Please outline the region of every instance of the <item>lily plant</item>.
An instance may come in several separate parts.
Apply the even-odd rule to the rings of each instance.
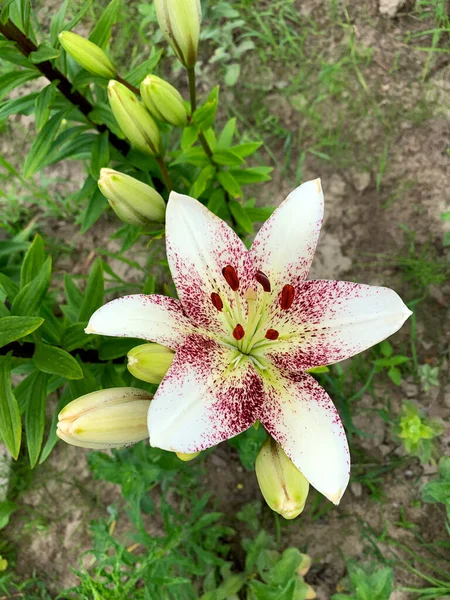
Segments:
[[[335,504],[339,503],[348,483],[350,467],[349,449],[343,425],[331,398],[307,370],[342,361],[381,341],[398,330],[411,313],[396,293],[391,289],[344,281],[307,280],[323,220],[324,202],[320,179],[305,183],[293,191],[261,228],[249,250],[232,229],[197,200],[172,192],[167,205],[166,218],[167,257],[179,299],[158,295],[130,295],[110,302],[93,313],[86,333],[146,339],[163,345],[177,352],[147,411],[150,445],[178,453],[193,454],[239,434],[259,421],[311,484]]]

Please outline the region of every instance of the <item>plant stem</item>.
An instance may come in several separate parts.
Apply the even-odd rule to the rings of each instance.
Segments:
[[[125,86],[135,94],[138,96],[140,96],[140,90],[136,87],[130,83],[119,75],[117,75],[117,81]]]
[[[54,67],[50,61],[44,61],[34,65],[50,82],[58,81],[57,87],[62,94],[85,116],[90,124],[100,132],[107,131],[112,145],[125,156],[130,148],[129,144],[115,135],[106,125],[94,123],[89,116],[94,107],[79,91],[74,90],[71,83],[64,74]],[[37,50],[37,46],[21,31],[9,20],[4,23],[0,23],[0,33],[4,35],[7,39],[16,43],[19,50],[27,59],[31,53]]]
[[[162,157],[157,157],[156,160],[160,168],[163,180],[166,187],[169,193],[173,190],[173,188],[170,176],[168,170],[164,161]]]
[[[192,67],[187,69],[189,85],[190,98],[191,110],[191,114],[194,113],[197,107],[196,86],[195,68]],[[211,148],[203,132],[200,129],[199,136],[199,140],[211,163],[215,166],[217,166],[213,158],[213,153]]]
[[[187,69],[189,85],[190,99],[191,109],[191,113],[194,113],[197,107],[196,89],[195,66]]]

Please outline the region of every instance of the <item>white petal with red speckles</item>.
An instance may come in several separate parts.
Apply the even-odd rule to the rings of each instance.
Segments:
[[[221,270],[229,265],[235,269],[240,280],[239,293],[243,293],[247,287],[247,268],[248,252],[243,243],[232,229],[222,220],[212,213],[199,202],[193,198],[172,192],[169,199],[166,215],[167,256],[172,276],[185,311],[195,324],[216,332],[226,331],[229,336],[231,328],[224,325],[223,311],[218,311],[211,301],[211,293],[217,293],[226,307],[234,304],[234,293],[226,282]]]
[[[148,425],[151,445],[171,451],[191,453],[213,446],[248,429],[258,419],[263,399],[261,378],[254,369],[250,360],[246,357],[235,367],[230,364],[237,352],[205,336],[191,335],[180,347],[168,372],[161,384],[151,404],[148,416]]]
[[[284,285],[289,284],[295,286],[306,279],[315,251],[323,218],[324,202],[320,181],[317,179],[303,184],[293,191],[264,224],[257,235],[251,248],[250,253],[255,270],[260,270],[268,276],[273,290],[280,291]]]
[[[412,313],[405,305],[399,296],[391,289],[342,281],[312,280],[304,283],[301,287],[292,307],[287,311],[280,311],[272,326],[280,330],[280,342],[272,349],[268,346],[266,354],[280,369],[297,372],[311,367],[331,364],[348,358],[378,343],[397,331]]]
[[[108,336],[140,338],[159,343],[173,349],[177,347],[194,328],[184,314],[180,302],[174,298],[158,295],[130,295],[112,301],[103,306],[93,314],[86,329],[86,333],[98,334]]]
[[[301,374],[294,379],[277,375],[272,384],[265,383],[266,398],[260,419],[266,429],[280,444],[285,452],[312,485],[334,503],[338,504],[348,484],[350,467],[350,459],[346,435],[337,411],[325,390],[309,374]]]

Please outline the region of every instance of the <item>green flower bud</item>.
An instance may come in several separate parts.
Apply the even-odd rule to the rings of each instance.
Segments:
[[[72,445],[86,448],[103,449],[130,445],[148,438],[147,414],[152,396],[143,390],[127,387],[97,391],[87,394],[69,403],[58,415],[57,434],[59,438]]]
[[[70,31],[63,31],[58,35],[61,45],[68,54],[73,57],[76,62],[85,69],[94,75],[108,79],[116,77],[117,73],[113,64],[104,51],[97,45],[85,38]]]
[[[200,454],[200,451],[193,453],[187,453],[189,454],[183,453],[176,453],[177,456],[181,461],[186,462],[192,461],[194,459]]]
[[[285,453],[279,444],[273,438],[268,438],[261,447],[256,459],[255,469],[260,489],[269,507],[286,519],[292,519],[296,517],[303,511],[309,490],[309,482],[295,466]]]
[[[158,120],[169,123],[178,127],[185,127],[187,124],[187,113],[184,105],[182,96],[172,85],[160,78],[153,75],[148,75],[143,81],[140,88],[142,100],[151,114]]]
[[[121,130],[130,143],[141,151],[151,156],[159,157],[161,154],[161,137],[157,126],[153,119],[141,102],[136,98],[135,94],[124,85],[115,80],[111,80],[108,85],[108,95],[111,108]]]
[[[108,168],[102,168],[100,172],[100,178],[98,182],[99,189],[106,198],[118,217],[125,223],[141,227],[145,226],[152,222],[164,222],[165,214],[165,202],[159,193],[150,186],[130,176]]]
[[[201,18],[202,17],[200,0],[155,0],[155,4],[157,16],[160,28],[167,41],[171,46],[179,60],[185,67],[190,68],[194,67],[197,57]]]
[[[127,368],[132,375],[141,380],[150,383],[159,384],[165,376],[172,362],[175,353],[171,349],[156,343],[147,343],[135,347],[128,352],[128,363]]]

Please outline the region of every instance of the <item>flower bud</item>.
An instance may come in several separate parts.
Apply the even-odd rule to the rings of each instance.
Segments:
[[[176,453],[177,456],[181,461],[186,462],[192,461],[194,459],[200,454],[200,451],[192,453]]]
[[[127,367],[130,373],[136,378],[149,383],[159,384],[165,376],[172,362],[175,353],[170,349],[157,343],[147,343],[135,347],[128,352],[128,362]]]
[[[269,507],[286,519],[292,519],[296,517],[303,511],[309,489],[309,482],[295,466],[285,453],[279,444],[273,438],[268,438],[261,447],[256,459],[255,469],[260,489]]]
[[[117,73],[113,64],[104,51],[97,45],[85,38],[70,31],[63,31],[58,36],[62,47],[77,63],[92,74],[101,77],[108,79],[116,77]]]
[[[196,63],[200,30],[201,16],[202,18],[200,0],[155,0],[156,11],[159,25],[164,36],[173,49],[180,62],[187,68],[192,68]]]
[[[124,223],[142,227],[152,222],[163,222],[165,217],[165,202],[159,193],[150,186],[130,176],[108,168],[102,168],[100,172],[100,178],[98,182],[99,189],[106,198],[116,214]]]
[[[142,100],[153,117],[160,121],[166,122],[177,127],[185,127],[187,124],[187,113],[184,105],[182,96],[172,85],[160,78],[153,75],[148,75],[142,82],[140,88]]]
[[[153,119],[141,102],[137,98],[126,86],[112,79],[108,85],[108,95],[111,108],[120,128],[125,136],[130,142],[134,146],[141,151],[151,156],[159,157],[161,154],[161,137],[157,126]]]
[[[148,438],[147,414],[152,396],[143,390],[127,387],[97,391],[87,394],[69,403],[58,415],[57,434],[59,438],[72,445],[88,448],[101,449],[117,447],[133,444]]]

